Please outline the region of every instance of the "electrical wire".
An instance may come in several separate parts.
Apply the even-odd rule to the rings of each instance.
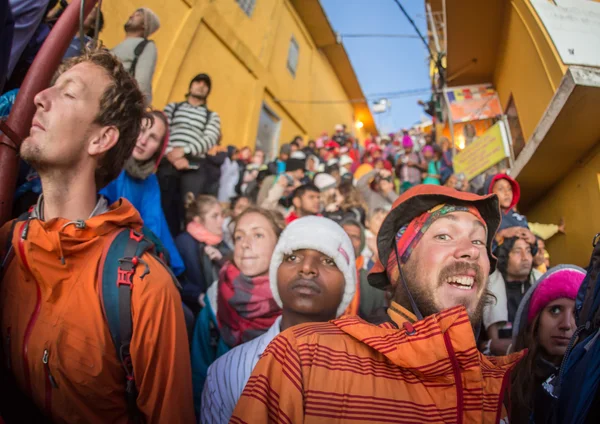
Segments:
[[[402,12],[409,21],[415,31],[425,46],[429,54],[431,60],[435,65],[438,70],[438,75],[439,75],[443,85],[445,85],[444,81],[445,79],[445,69],[442,63],[442,57],[445,52],[436,52],[438,57],[434,57],[433,53],[428,43],[413,20],[402,5],[399,0],[393,0],[401,10]]]
[[[437,63],[437,61],[434,57],[433,52],[432,52],[428,43],[423,36],[413,20],[402,5],[399,0],[393,0],[398,6],[401,10],[402,12],[409,21],[412,26],[425,46],[430,56],[431,60],[435,63]]]
[[[382,98],[393,99],[415,96],[432,93],[430,88],[422,88],[420,89],[415,89],[402,91],[382,93],[376,93],[368,95],[363,98],[358,98],[342,100],[308,100],[286,99],[279,99],[275,98],[274,101],[277,103],[311,104],[334,104],[357,103],[368,103],[370,100]]]
[[[419,39],[418,35],[402,34],[341,34],[339,35],[342,39],[345,38],[402,38]]]

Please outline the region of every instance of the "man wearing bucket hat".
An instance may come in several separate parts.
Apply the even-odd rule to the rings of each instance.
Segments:
[[[282,314],[265,334],[226,353],[210,366],[203,394],[201,413],[201,422],[215,424],[228,422],[239,398],[255,366],[266,347],[279,333],[294,325],[311,322],[324,322],[342,315],[354,297],[357,284],[353,246],[351,240],[341,227],[328,218],[314,217],[300,218],[289,225],[283,232],[273,253],[270,266],[269,277],[274,299],[282,309]]]
[[[524,354],[517,353],[507,357],[485,357],[478,352],[475,338],[485,297],[487,276],[496,263],[490,248],[500,220],[497,196],[479,196],[443,187],[423,185],[407,191],[395,202],[378,235],[379,262],[369,274],[369,284],[391,293],[391,302],[385,321],[376,327],[356,317],[349,316],[326,323],[297,326],[280,334],[265,351],[248,382],[232,417],[232,422],[318,422],[326,420],[338,422],[443,422],[496,423],[505,418],[504,395],[510,372]]]

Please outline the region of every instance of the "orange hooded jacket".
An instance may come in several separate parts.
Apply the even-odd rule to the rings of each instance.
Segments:
[[[102,213],[85,220],[84,226],[59,218],[46,221],[32,218],[26,231],[25,221],[17,223],[13,234],[12,245],[15,253],[2,278],[0,294],[1,330],[5,360],[20,389],[32,399],[36,405],[56,422],[109,423],[125,423],[129,420],[125,394],[125,373],[122,368],[104,316],[98,291],[99,262],[108,237],[125,226],[140,231],[143,224],[139,214],[127,200],[121,199]],[[180,296],[167,270],[150,255],[146,254],[141,257],[149,265],[150,273],[140,280],[143,265],[139,264],[134,275],[131,302],[133,333],[130,349],[138,394],[137,405],[147,423],[189,423],[195,421],[192,397],[191,370],[187,336]],[[0,231],[0,247],[5,248],[12,223],[7,223]]]
[[[506,418],[503,397],[509,381],[510,371],[523,356],[524,351],[505,357],[485,357],[477,349],[472,328],[465,308],[461,306],[448,309],[417,322],[415,315],[393,302],[388,312],[391,321],[378,326],[370,324],[357,317],[348,316],[326,323],[314,323],[295,326],[278,335],[269,345],[255,368],[234,411],[230,423],[361,423],[497,423]]]

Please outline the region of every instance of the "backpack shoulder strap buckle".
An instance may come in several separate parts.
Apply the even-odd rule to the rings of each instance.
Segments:
[[[131,229],[130,232],[129,237],[139,243],[140,242],[142,241],[144,237],[143,233],[137,233],[135,230]]]
[[[119,267],[117,271],[118,273],[116,286],[119,287],[123,285],[126,285],[129,286],[131,290],[133,287],[133,279],[134,269],[129,270],[125,270],[121,267]]]

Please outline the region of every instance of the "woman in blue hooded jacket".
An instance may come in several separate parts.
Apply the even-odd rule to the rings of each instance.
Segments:
[[[159,239],[170,256],[169,264],[175,275],[179,277],[185,270],[185,266],[172,238],[161,205],[161,197],[159,184],[155,173],[168,145],[169,134],[168,123],[164,114],[159,111],[151,111],[153,121],[143,125],[135,147],[130,158],[126,162],[123,170],[120,175],[100,192],[112,202],[122,197],[130,201],[140,213],[146,227],[152,231]]]

